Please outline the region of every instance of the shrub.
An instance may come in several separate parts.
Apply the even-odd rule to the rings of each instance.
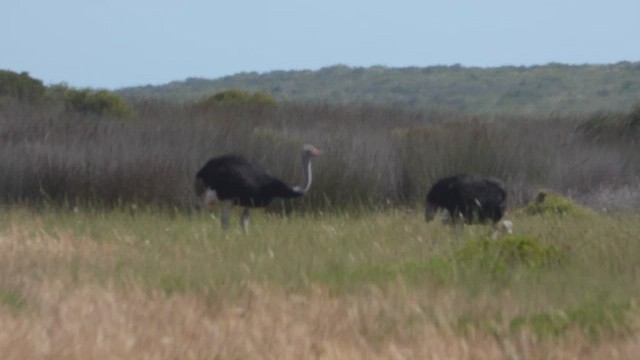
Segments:
[[[483,269],[489,270],[493,275],[504,275],[507,270],[519,266],[523,266],[529,268],[539,268],[561,263],[565,257],[564,253],[558,246],[542,244],[539,240],[524,236],[507,236],[496,240],[485,238],[476,239],[468,241],[461,250],[456,253],[456,260],[463,266],[478,266]]]
[[[529,215],[587,215],[592,214],[592,211],[577,204],[567,198],[553,192],[546,190],[541,190],[534,199],[524,206],[523,211]]]
[[[125,117],[131,115],[132,111],[131,107],[119,96],[107,90],[92,91],[87,89],[81,90],[68,89],[65,94],[65,107],[70,110],[81,112],[79,113]]]
[[[19,74],[11,71],[0,70],[0,98],[4,97],[13,98],[23,101],[28,101],[32,102],[41,100],[44,96],[45,92],[45,87],[42,81],[37,79],[31,78],[27,72],[23,72]]]
[[[238,105],[261,106],[272,107],[277,105],[276,100],[270,95],[263,92],[258,92],[252,93],[234,89],[232,89],[217,93],[213,96],[207,97],[199,101],[195,105],[195,107],[201,109],[206,109],[212,106],[219,105]]]

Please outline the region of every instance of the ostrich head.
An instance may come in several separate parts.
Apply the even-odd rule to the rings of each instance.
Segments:
[[[196,195],[203,200],[204,205],[208,208],[212,209],[216,204],[219,200],[216,191],[207,187],[207,186],[203,179],[197,177],[195,185]]]
[[[508,220],[501,220],[496,224],[491,236],[492,239],[495,240],[500,236],[503,235],[511,235],[513,232],[513,225],[512,221]]]
[[[443,211],[442,209],[440,220],[442,225],[451,224],[452,224],[454,219],[453,218],[453,217],[448,210],[444,209]]]
[[[302,154],[303,158],[306,157],[315,157],[321,155],[321,151],[312,145],[310,144],[305,144],[303,147]]]
[[[303,194],[307,192],[311,188],[312,179],[311,158],[321,155],[321,151],[312,145],[308,144],[304,144],[302,152],[302,160],[303,168],[304,186],[296,186],[292,189]]]
[[[505,234],[512,234],[513,232],[513,225],[512,221],[508,220],[501,220],[497,225],[497,229],[501,232]]]

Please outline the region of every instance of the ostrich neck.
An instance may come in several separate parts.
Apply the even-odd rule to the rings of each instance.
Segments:
[[[304,183],[303,190],[305,193],[310,189],[312,182],[312,174],[311,157],[305,154],[305,155],[302,160],[303,164],[303,175]]]
[[[305,154],[302,158],[303,172],[303,185],[295,188],[295,190],[305,194],[310,188],[312,181],[312,172],[311,159],[309,155]]]

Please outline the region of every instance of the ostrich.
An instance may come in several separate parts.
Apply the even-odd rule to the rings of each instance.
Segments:
[[[509,220],[500,221],[505,211],[507,194],[501,180],[474,175],[457,175],[438,180],[432,187],[426,198],[425,221],[431,221],[438,209],[446,210],[443,220],[456,224],[460,219],[465,223],[471,224],[475,222],[484,223],[491,220],[499,231],[507,233],[512,233],[512,224]]]
[[[311,158],[321,154],[320,150],[311,145],[305,144],[302,153],[303,174],[305,182],[304,186],[297,186],[291,187],[271,174],[268,170],[256,163],[248,160],[244,156],[232,154],[220,156],[209,160],[196,174],[196,192],[200,198],[204,193],[205,203],[209,205],[218,200],[223,201],[223,209],[221,220],[223,229],[229,226],[229,213],[232,205],[237,204],[242,206],[241,224],[244,231],[248,232],[249,220],[249,208],[254,207],[266,207],[275,197],[292,198],[303,196],[309,190],[312,181]]]

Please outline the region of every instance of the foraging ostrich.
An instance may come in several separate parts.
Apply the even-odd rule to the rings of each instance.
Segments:
[[[457,175],[438,180],[433,186],[426,197],[426,208],[425,217],[426,221],[432,220],[437,210],[442,209],[447,210],[450,222],[455,223],[461,218],[466,224],[475,222],[484,223],[490,220],[497,225],[506,210],[506,192],[503,183],[496,179],[473,175]],[[505,232],[510,232],[511,226],[510,221],[506,226]]]
[[[275,197],[292,198],[303,196],[309,190],[312,181],[311,158],[320,155],[320,150],[309,144],[303,146],[302,154],[303,174],[305,182],[304,186],[297,186],[291,187],[275,177],[267,170],[259,164],[252,162],[239,155],[225,155],[211,159],[196,173],[196,193],[200,196],[205,195],[205,201],[207,205],[218,200],[224,201],[221,220],[223,228],[227,228],[229,224],[229,212],[232,204],[239,204],[244,208],[241,217],[241,224],[244,231],[248,232],[249,218],[249,207],[266,207]]]

